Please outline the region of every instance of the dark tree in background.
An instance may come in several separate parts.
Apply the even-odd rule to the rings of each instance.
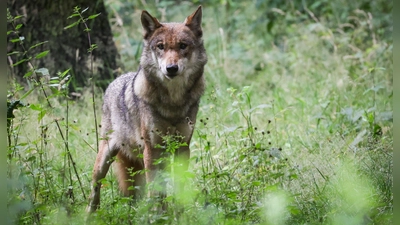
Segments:
[[[93,51],[94,65],[93,75],[97,86],[105,89],[112,78],[114,78],[119,67],[118,62],[119,56],[114,41],[103,0],[8,0],[7,5],[10,12],[13,17],[20,15],[24,16],[17,21],[23,25],[19,30],[19,35],[24,36],[24,45],[28,48],[40,42],[47,41],[47,43],[29,51],[28,55],[32,57],[41,52],[46,50],[50,50],[49,54],[42,58],[38,59],[34,59],[33,64],[36,68],[47,68],[52,76],[67,69],[71,69],[69,72],[73,79],[70,86],[70,91],[77,91],[81,87],[88,85],[91,74],[90,54],[88,53],[89,45],[88,34],[84,31],[85,27],[81,24],[69,29],[63,29],[78,19],[76,17],[69,19],[68,18],[73,12],[74,7],[78,6],[82,10],[88,8],[83,14],[84,17],[100,13],[100,15],[94,19],[87,21],[87,25],[91,29],[90,34],[92,44],[96,44],[98,48]],[[22,63],[14,67],[9,67],[12,74],[21,79],[30,69],[28,63]],[[12,43],[8,41],[7,51],[21,51],[19,43]],[[22,59],[23,55],[13,55],[8,58],[8,63],[15,63]],[[12,30],[9,23],[6,30]],[[16,38],[9,35],[8,40]]]

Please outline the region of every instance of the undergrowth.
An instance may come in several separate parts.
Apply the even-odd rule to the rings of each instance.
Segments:
[[[92,219],[93,224],[390,224],[393,214],[393,166],[392,63],[391,58],[393,43],[390,34],[392,30],[390,10],[384,1],[356,1],[346,6],[340,1],[321,1],[311,4],[269,2],[204,1],[203,24],[205,45],[209,59],[205,72],[208,87],[202,99],[191,145],[190,170],[181,171],[182,162],[174,157],[174,151],[182,144],[179,137],[167,136],[159,147],[166,149],[166,155],[161,160],[168,165],[163,178],[167,183],[167,197],[162,201],[169,206],[163,213],[153,210],[160,200],[144,197],[137,201],[120,195],[112,169],[102,182],[101,206]],[[97,121],[103,93],[93,85],[85,89],[81,99],[71,99],[67,92],[70,79],[68,67],[53,72],[36,66],[35,60],[46,56],[48,51],[31,56],[29,50],[48,43],[44,40],[26,44],[18,30],[22,25],[20,16],[11,15],[8,11],[7,19],[14,29],[7,31],[8,40],[19,44],[18,49],[12,49],[7,55],[20,54],[25,56],[23,60],[9,63],[11,68],[20,63],[28,63],[31,69],[25,73],[26,84],[18,84],[10,68],[7,104],[7,126],[8,198],[9,224],[83,224],[86,218],[85,209],[90,186],[92,169],[97,151]],[[128,8],[129,3],[147,10],[166,21],[183,21],[182,12],[190,12],[197,4],[186,2],[172,6],[172,2],[164,1],[144,5],[144,1],[122,1],[107,0],[114,36],[126,68],[137,70],[141,49],[140,10]],[[90,42],[90,29],[85,22],[100,15],[85,15],[85,10],[77,7],[71,10],[71,29],[82,26],[89,36],[88,55],[96,50],[96,44]],[[177,179],[184,183],[184,189],[176,190],[173,184]]]

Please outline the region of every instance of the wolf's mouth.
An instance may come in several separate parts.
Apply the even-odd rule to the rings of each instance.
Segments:
[[[165,75],[167,79],[172,79],[178,75],[178,73],[168,73]]]

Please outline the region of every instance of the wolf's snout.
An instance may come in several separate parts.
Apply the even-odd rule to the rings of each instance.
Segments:
[[[176,76],[179,68],[178,65],[174,64],[170,64],[168,65],[167,65],[166,69],[168,73],[168,76],[171,77],[172,77]]]

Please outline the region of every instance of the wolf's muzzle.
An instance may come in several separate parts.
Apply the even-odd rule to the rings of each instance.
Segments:
[[[174,64],[170,64],[168,65],[167,65],[166,69],[168,73],[167,76],[171,78],[175,77],[177,74],[179,68],[178,65]]]

